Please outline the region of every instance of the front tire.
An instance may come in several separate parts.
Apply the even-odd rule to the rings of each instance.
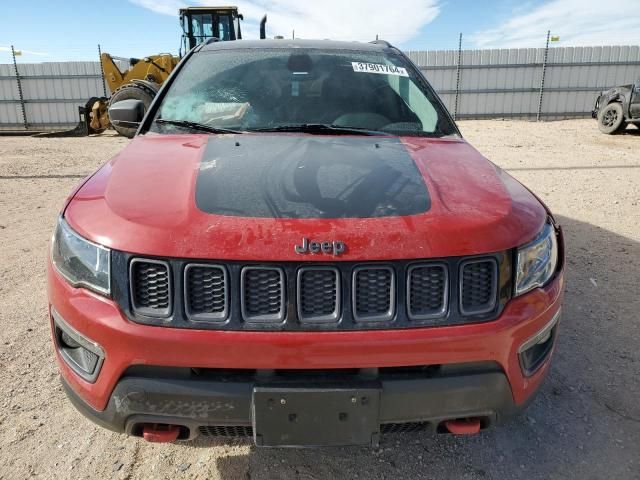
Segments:
[[[606,134],[614,134],[623,130],[626,126],[622,105],[617,102],[613,102],[601,109],[598,115],[598,126],[600,131]]]

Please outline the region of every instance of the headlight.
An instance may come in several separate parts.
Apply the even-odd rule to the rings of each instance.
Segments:
[[[519,248],[517,254],[517,267],[515,293],[516,296],[523,294],[537,287],[544,286],[553,275],[557,266],[558,250],[556,234],[553,226],[548,221],[538,236],[531,242]]]
[[[53,236],[51,255],[53,264],[61,275],[74,286],[83,286],[102,294],[110,295],[110,250],[106,248],[88,241],[74,232],[61,216]]]

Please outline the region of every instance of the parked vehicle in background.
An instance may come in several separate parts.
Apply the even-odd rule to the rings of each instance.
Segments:
[[[615,87],[601,93],[596,100],[595,108],[592,112],[592,117],[598,119],[598,126],[601,132],[608,134],[613,134],[621,132],[625,129],[628,123],[633,123],[640,127],[640,78],[633,84]]]

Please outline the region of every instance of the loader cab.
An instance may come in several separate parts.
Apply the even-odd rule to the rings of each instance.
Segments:
[[[180,9],[179,16],[182,30],[181,55],[185,53],[197,45],[206,41],[212,38],[216,38],[222,41],[236,40],[242,38],[241,33],[240,22],[244,17],[239,13],[237,7],[190,7]]]

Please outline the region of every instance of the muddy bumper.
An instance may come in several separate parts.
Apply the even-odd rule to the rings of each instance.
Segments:
[[[418,375],[397,372],[392,375],[367,372],[343,379],[322,378],[301,380],[273,379],[238,380],[157,376],[132,375],[123,378],[118,382],[105,410],[97,411],[91,408],[63,381],[67,394],[75,406],[85,415],[98,424],[115,431],[141,436],[145,426],[158,424],[180,426],[179,439],[186,440],[199,436],[251,436],[258,445],[314,446],[331,445],[377,444],[382,433],[415,430],[445,431],[444,422],[454,419],[479,419],[481,428],[506,421],[526,406],[515,405],[507,377],[492,361],[478,364],[454,365],[441,368],[437,371]]]

